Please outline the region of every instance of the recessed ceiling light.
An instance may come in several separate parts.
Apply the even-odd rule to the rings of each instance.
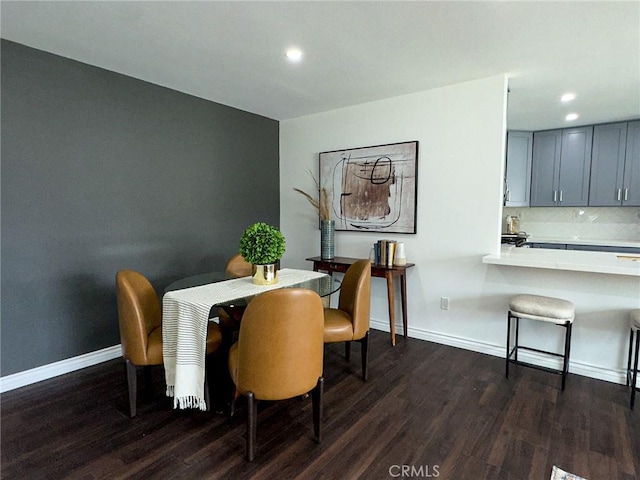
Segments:
[[[567,93],[561,96],[561,102],[569,102],[575,99],[576,97],[577,96],[573,93]]]
[[[580,116],[576,113],[570,113],[565,117],[566,121],[571,121],[575,120]]]
[[[297,62],[301,61],[302,57],[302,51],[296,48],[290,48],[292,49],[288,49],[285,53],[285,57],[292,62]]]

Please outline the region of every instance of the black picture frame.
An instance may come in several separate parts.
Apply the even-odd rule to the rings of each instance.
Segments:
[[[319,180],[321,188],[327,189],[332,216],[337,231],[381,232],[415,234],[417,213],[417,179],[418,141],[404,142],[323,152],[319,154]]]

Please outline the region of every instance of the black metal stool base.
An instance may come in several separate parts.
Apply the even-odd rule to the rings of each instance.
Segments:
[[[507,317],[507,340],[505,364],[505,377],[509,378],[509,365],[513,364],[544,371],[550,373],[562,375],[562,382],[561,387],[564,392],[568,372],[570,349],[572,326],[572,322],[560,323],[554,323],[552,324],[566,328],[565,337],[564,353],[562,354],[519,345],[519,325],[520,317],[515,316],[509,309]],[[563,360],[563,366],[561,370],[550,368],[529,363],[518,360],[518,350],[526,350],[562,358]],[[513,318],[515,321],[515,343],[512,349],[511,340],[511,326]]]
[[[634,330],[630,329],[629,347],[626,380],[626,385],[631,387],[630,409],[634,410],[635,396],[636,392],[640,391],[640,387],[637,387],[637,380],[640,351],[640,330],[634,332]],[[634,342],[635,344],[635,354],[633,351]],[[632,357],[633,359],[633,369],[632,366]],[[633,341],[635,336],[635,342]]]

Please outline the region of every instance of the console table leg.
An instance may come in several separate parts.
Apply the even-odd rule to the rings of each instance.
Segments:
[[[395,277],[400,277],[400,283],[402,306],[402,323],[404,338],[408,337],[407,293],[406,286],[406,270],[416,264],[408,263],[404,266],[391,266],[376,264],[371,264],[371,277],[385,278],[387,283],[389,316],[391,341],[392,346],[396,346],[395,331],[395,320],[394,281]],[[335,272],[345,273],[349,266],[358,260],[358,258],[344,257],[336,257],[330,260],[324,260],[320,257],[312,257],[305,259],[313,262],[313,267],[314,271],[326,271],[330,276]]]
[[[396,343],[395,338],[395,315],[394,294],[393,277],[391,272],[386,272],[385,275],[387,281],[388,299],[389,313],[390,329],[391,341],[393,347]]]
[[[408,337],[408,325],[407,306],[406,283],[406,277],[405,273],[400,274],[401,286],[401,296],[402,304],[403,326],[403,331],[405,339]]]

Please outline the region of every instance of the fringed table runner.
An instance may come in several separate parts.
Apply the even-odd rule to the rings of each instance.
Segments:
[[[198,408],[205,411],[207,407],[204,397],[204,383],[207,325],[211,308],[218,304],[256,295],[271,290],[294,285],[328,275],[312,271],[291,269],[278,270],[278,283],[273,285],[254,285],[250,276],[179,290],[167,292],[163,297],[163,358],[168,396],[174,397],[174,408]]]

